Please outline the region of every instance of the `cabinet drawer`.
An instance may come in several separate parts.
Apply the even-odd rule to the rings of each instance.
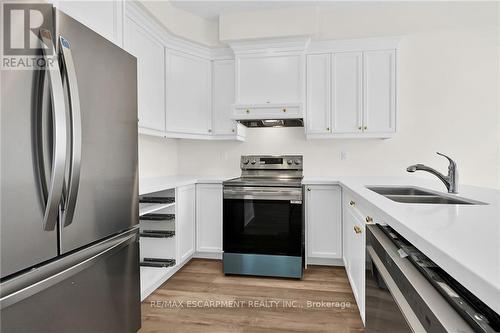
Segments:
[[[288,118],[297,118],[302,117],[301,110],[300,106],[296,105],[292,106],[286,105],[274,105],[270,106],[236,106],[234,109],[234,115],[236,119],[252,119],[275,118],[279,119]]]
[[[374,223],[378,223],[383,224],[382,218],[380,216],[367,206],[365,202],[345,191],[344,190],[343,207],[359,220],[359,222],[367,223],[371,224]]]

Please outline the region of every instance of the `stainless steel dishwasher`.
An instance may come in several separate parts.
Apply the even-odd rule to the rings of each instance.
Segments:
[[[365,330],[370,333],[375,332],[386,333],[415,332],[498,332],[500,328],[500,317],[482,302],[476,298],[455,280],[390,227],[374,224],[367,225],[366,244],[366,309]]]

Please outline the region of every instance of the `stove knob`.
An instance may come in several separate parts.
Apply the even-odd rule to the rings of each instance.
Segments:
[[[243,164],[247,165],[249,162],[248,158],[247,160],[246,158],[243,162]]]
[[[294,162],[290,159],[288,161],[287,159],[287,164],[290,165]]]
[[[300,163],[300,160],[297,159],[293,162],[297,165],[301,164]]]
[[[253,165],[257,164],[256,163],[256,160],[252,160],[251,163]]]

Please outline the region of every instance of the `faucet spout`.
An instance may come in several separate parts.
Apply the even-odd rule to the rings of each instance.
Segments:
[[[445,185],[449,193],[458,193],[458,173],[457,166],[456,162],[447,156],[438,152],[437,154],[445,157],[449,160],[448,175],[445,175],[434,169],[423,164],[418,164],[412,165],[407,168],[407,172],[424,171],[428,172],[434,175],[440,179]]]

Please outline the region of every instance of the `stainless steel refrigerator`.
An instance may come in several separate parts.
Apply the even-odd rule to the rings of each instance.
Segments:
[[[1,312],[1,332],[136,332],[140,327],[140,297],[138,236],[137,95],[136,58],[70,17],[52,7],[43,13],[45,19],[37,34],[46,46],[40,55],[57,62],[50,70],[1,70],[1,279],[0,290]]]

